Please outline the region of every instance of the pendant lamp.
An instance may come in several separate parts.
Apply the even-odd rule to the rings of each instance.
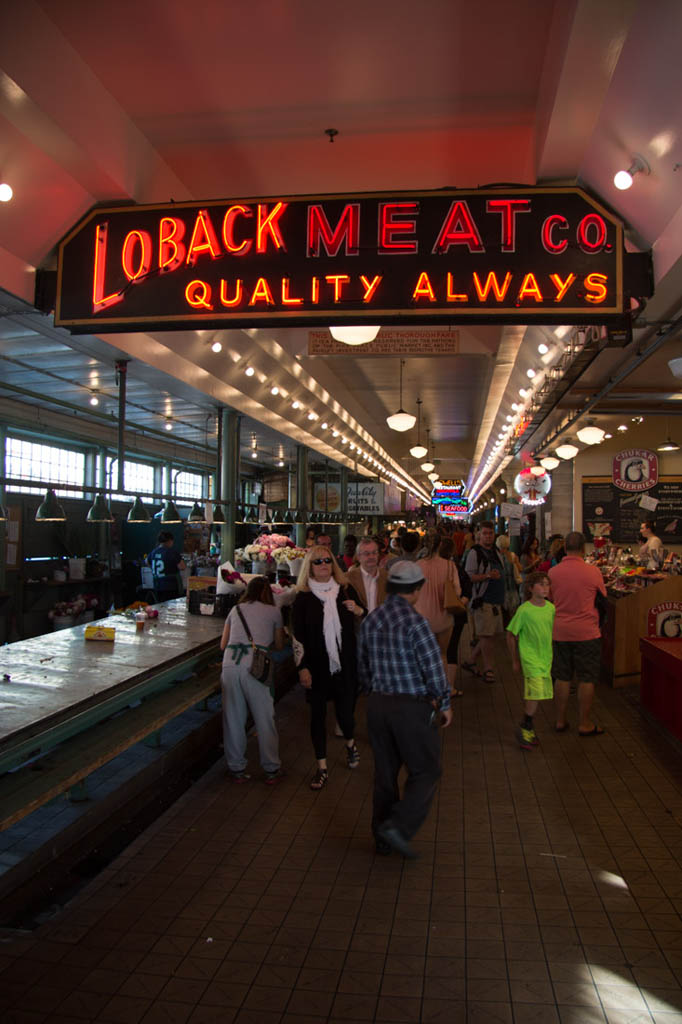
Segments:
[[[410,449],[410,455],[417,459],[422,458],[428,454],[428,450],[425,446],[421,444],[420,437],[420,408],[423,401],[418,397],[417,402],[418,413],[417,416],[417,421],[418,435],[417,444]]]
[[[213,508],[213,525],[226,525],[226,520],[222,505],[216,504]]]
[[[203,509],[196,500],[188,516],[188,523],[202,524],[206,522],[204,509]]]
[[[556,453],[562,460],[569,460],[575,457],[579,453],[579,448],[568,440],[555,448]]]
[[[416,417],[406,412],[402,407],[402,378],[403,366],[405,361],[400,359],[400,380],[399,391],[400,405],[397,412],[387,417],[386,421],[390,429],[400,432],[404,432],[412,428],[416,422]]]
[[[585,444],[590,445],[598,444],[604,439],[605,431],[593,424],[589,424],[577,431],[577,436],[580,441]]]
[[[380,330],[380,326],[368,326],[363,325],[353,326],[342,325],[329,328],[331,335],[334,339],[350,346],[358,346],[366,344],[374,340]]]
[[[294,518],[294,522],[297,524],[306,524],[308,521],[304,509],[297,509]]]
[[[259,520],[256,507],[251,504],[244,520],[245,523],[250,524],[258,524]]]
[[[7,521],[8,517],[8,513],[6,507],[0,503],[0,521]]]
[[[291,509],[287,508],[283,518],[283,523],[287,525],[295,525],[295,520]]]
[[[151,519],[150,513],[143,503],[139,496],[137,496],[129,512],[126,520],[131,523],[149,523]]]
[[[48,489],[45,498],[37,510],[35,517],[35,522],[61,521],[65,521],[66,517],[65,512],[53,489]]]
[[[160,520],[161,524],[182,523],[182,518],[175,504],[171,498],[166,503],[161,515]]]
[[[657,447],[657,451],[661,452],[678,451],[680,448],[680,446],[668,436],[664,442]]]
[[[86,522],[113,522],[114,520],[109,506],[106,500],[102,494],[98,494],[87,514]]]
[[[427,457],[427,461],[421,464],[421,468],[424,472],[428,473],[434,471],[434,463]],[[430,432],[429,427],[426,429],[427,439],[427,455],[428,453],[429,440]]]
[[[556,469],[560,464],[560,460],[554,456],[549,455],[544,457],[540,459],[540,463],[546,470],[550,471]]]

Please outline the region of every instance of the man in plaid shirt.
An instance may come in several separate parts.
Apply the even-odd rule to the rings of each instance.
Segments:
[[[387,599],[363,622],[358,639],[358,661],[360,682],[369,695],[367,705],[367,725],[375,762],[372,827],[378,852],[387,855],[393,848],[411,859],[417,856],[409,841],[426,819],[441,773],[438,725],[446,727],[451,723],[450,692],[437,642],[428,622],[413,608],[425,579],[418,562],[398,561],[390,567],[387,580]],[[403,763],[409,771],[401,800],[398,786],[398,776]]]

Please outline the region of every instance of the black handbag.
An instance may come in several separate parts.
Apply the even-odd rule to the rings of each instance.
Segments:
[[[268,653],[262,648],[255,645],[251,632],[239,606],[236,609],[252,647],[252,662],[249,672],[256,680],[264,684],[269,685],[269,680],[272,668],[272,660]]]

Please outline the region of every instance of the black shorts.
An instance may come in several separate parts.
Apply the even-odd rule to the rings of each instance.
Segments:
[[[601,664],[601,638],[587,641],[553,641],[553,655],[552,674],[553,678],[572,682],[574,675],[577,682],[598,683],[600,678]]]

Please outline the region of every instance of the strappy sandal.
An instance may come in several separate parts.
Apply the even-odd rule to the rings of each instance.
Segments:
[[[311,790],[318,791],[324,788],[328,781],[328,770],[324,769],[318,768],[314,776],[309,785]]]
[[[354,742],[351,747],[346,746],[347,765],[349,769],[354,769],[360,764],[360,755],[357,746]]]
[[[482,678],[486,683],[490,684],[495,683],[495,676],[494,672],[490,670],[486,670],[483,674]]]

